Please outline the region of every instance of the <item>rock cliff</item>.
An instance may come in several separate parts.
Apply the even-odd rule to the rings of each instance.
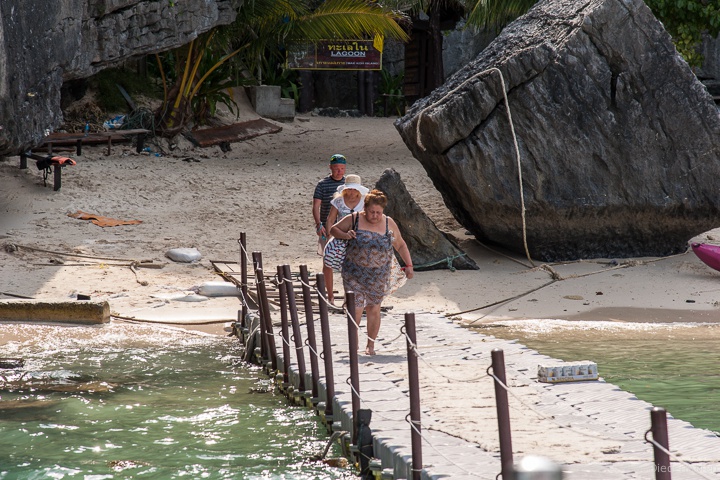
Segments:
[[[60,107],[60,89],[64,81],[87,77],[107,67],[117,65],[134,56],[163,51],[182,45],[215,26],[232,22],[243,0],[1,0],[0,5],[0,155],[16,154],[22,150],[38,143],[46,129],[53,129],[62,121]]]
[[[542,260],[666,255],[684,250],[690,237],[720,225],[720,192],[716,180],[720,175],[720,115],[707,91],[673,47],[670,37],[641,0],[541,0],[533,9],[506,28],[478,57],[425,99],[418,101],[395,125],[407,145],[424,166],[455,217],[481,241],[503,245],[523,254],[525,240],[531,257]],[[517,144],[508,121],[503,88],[507,93]]]

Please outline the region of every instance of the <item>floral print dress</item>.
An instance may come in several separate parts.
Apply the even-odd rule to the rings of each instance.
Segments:
[[[351,291],[355,293],[356,308],[364,307],[370,305],[380,305],[387,294],[394,254],[393,249],[393,233],[388,226],[388,217],[385,216],[386,230],[384,234],[357,229],[357,215],[354,219],[356,238],[348,242],[346,255],[342,268],[342,275],[345,293]]]

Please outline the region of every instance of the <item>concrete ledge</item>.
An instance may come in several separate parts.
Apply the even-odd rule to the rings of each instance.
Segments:
[[[51,322],[82,324],[95,324],[108,323],[110,319],[110,308],[107,302],[90,301],[44,300],[23,300],[0,300],[0,321],[25,322],[34,322],[38,323]]]
[[[281,98],[281,86],[262,85],[247,87],[248,95],[251,103],[257,114],[263,117],[280,120],[289,120],[294,118],[295,114],[295,103],[293,99]]]

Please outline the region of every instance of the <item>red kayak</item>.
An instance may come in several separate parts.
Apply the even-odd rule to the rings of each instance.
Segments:
[[[691,246],[697,257],[708,266],[716,270],[720,271],[720,245],[707,244],[703,243],[692,243]]]

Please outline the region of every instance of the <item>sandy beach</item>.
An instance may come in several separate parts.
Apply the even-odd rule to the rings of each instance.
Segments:
[[[473,324],[508,319],[538,318],[667,322],[716,322],[720,274],[706,266],[691,252],[667,258],[591,259],[548,265],[477,242],[455,221],[419,162],[412,157],[393,125],[394,118],[330,118],[308,114],[297,116],[293,122],[273,122],[283,130],[231,145],[231,151],[223,152],[219,147],[195,148],[184,138],[148,144],[152,151],[138,154],[130,143],[114,145],[110,156],[105,146],[85,147],[75,166],[64,168],[61,189],[53,192],[51,177],[45,186],[42,174],[31,161],[29,169],[19,170],[19,156],[0,160],[0,239],[3,245],[0,266],[0,298],[73,299],[78,293],[109,302],[112,312],[118,316],[182,324],[217,323],[192,327],[222,333],[239,308],[238,298],[220,297],[198,302],[176,300],[204,283],[221,280],[211,267],[211,260],[240,262],[238,241],[241,231],[247,235],[248,250],[262,252],[266,272],[281,264],[307,265],[312,273],[321,270],[311,212],[312,192],[317,181],[329,172],[328,159],[334,153],[343,153],[348,159],[347,173],[358,174],[370,188],[387,167],[396,169],[412,196],[439,229],[451,235],[481,268],[476,271],[439,270],[419,273],[385,303],[398,311],[434,312]],[[140,220],[139,224],[103,227],[67,215],[79,211],[122,220]],[[196,248],[203,257],[196,263],[175,263],[164,255],[172,248]],[[247,108],[236,121],[259,118]],[[132,268],[131,263],[149,261],[154,268]],[[341,290],[341,280],[336,277],[335,288]]]
[[[703,264],[691,251],[668,258],[588,259],[549,265],[475,241],[453,218],[419,162],[412,157],[393,126],[393,118],[332,118],[303,114],[286,123],[274,122],[283,130],[235,144],[225,153],[219,147],[195,148],[185,139],[177,139],[173,150],[166,141],[150,145],[152,151],[138,154],[131,144],[114,145],[109,156],[106,147],[85,147],[75,166],[64,168],[62,188],[53,192],[51,179],[45,186],[42,173],[33,166],[21,171],[18,157],[0,159],[0,301],[22,297],[71,301],[81,294],[110,304],[113,324],[132,320],[166,328],[186,328],[197,334],[228,335],[241,304],[236,297],[197,297],[198,287],[223,280],[214,272],[211,261],[240,262],[239,236],[246,234],[248,251],[261,251],[266,272],[274,272],[277,265],[289,264],[294,271],[306,264],[312,274],[321,271],[311,210],[315,182],[328,173],[328,160],[333,153],[343,153],[349,160],[347,172],[360,175],[365,185],[371,187],[387,167],[396,169],[420,208],[480,266],[480,270],[419,272],[384,303],[393,309],[383,322],[376,357],[363,357],[364,369],[379,368],[405,379],[397,348],[388,337],[396,337],[403,312],[415,312],[427,321],[426,329],[439,331],[421,342],[428,345],[447,335],[465,338],[462,329],[449,327],[445,317],[459,324],[490,327],[507,320],[537,319],[569,342],[586,329],[607,329],[608,322],[645,322],[633,335],[640,336],[655,324],[717,323],[720,274]],[[442,431],[495,452],[496,424],[493,416],[474,419],[470,431],[465,414],[469,399],[479,396],[456,389],[457,409],[448,408],[447,386],[424,371],[423,405],[442,420]],[[36,342],[59,331],[40,326],[0,323],[0,345],[16,341]],[[93,215],[142,222],[105,228],[70,216],[79,210]],[[165,256],[173,248],[195,248],[203,256],[195,263],[174,262]],[[560,461],[571,448],[563,432],[548,435],[563,454],[542,447],[542,452]],[[485,368],[491,341],[482,340],[476,345],[465,345]],[[575,441],[577,462],[591,462],[586,451],[606,451]],[[96,335],[98,327],[66,327],[73,338]],[[537,418],[517,417],[529,430],[550,432]],[[535,365],[509,375],[524,386]],[[533,435],[525,439],[518,433],[519,452],[534,450]],[[720,335],[710,324],[703,332],[703,342]],[[647,446],[641,445],[644,465],[651,468]],[[714,242],[720,235],[713,230],[699,236]],[[637,421],[646,429],[647,415],[641,408]],[[465,365],[466,375],[477,374],[477,364]],[[520,347],[498,340],[512,353]],[[551,396],[548,409],[556,408],[557,398]],[[251,111],[239,121],[257,118]],[[344,321],[333,322],[333,327],[342,330]],[[492,403],[489,389],[482,400]],[[341,280],[336,277],[335,288],[341,290]],[[683,334],[694,340],[695,330]],[[621,328],[614,335],[627,337]]]

